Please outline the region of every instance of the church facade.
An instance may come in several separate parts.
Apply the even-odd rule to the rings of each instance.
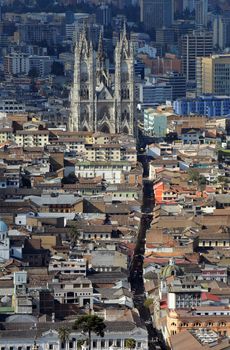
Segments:
[[[95,53],[91,42],[87,38],[85,29],[81,34],[79,41],[76,45],[75,50],[75,55],[74,78],[71,94],[71,108],[69,122],[69,129],[72,131],[87,131],[113,133],[125,133],[130,135],[134,135],[135,119],[135,87],[134,64],[134,52],[132,43],[127,39],[126,30],[124,29],[116,46],[115,53],[115,74],[110,74],[106,66],[103,48],[103,41],[102,36],[100,36],[97,54]]]

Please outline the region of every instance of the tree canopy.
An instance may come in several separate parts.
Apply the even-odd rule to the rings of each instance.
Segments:
[[[102,318],[97,316],[98,315],[84,315],[82,316],[81,316],[76,320],[74,324],[73,329],[77,330],[81,330],[85,333],[89,334],[89,335],[93,332],[97,335],[103,337],[104,337],[104,331],[106,327]]]
[[[66,343],[69,339],[70,335],[70,329],[68,327],[64,327],[64,326],[60,328],[59,327],[58,334],[59,338],[62,343]]]

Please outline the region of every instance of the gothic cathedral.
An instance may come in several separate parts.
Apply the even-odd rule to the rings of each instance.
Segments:
[[[71,109],[69,123],[69,129],[72,131],[91,131],[95,132],[99,131],[107,133],[122,133],[134,135],[135,121],[135,111],[136,109],[135,102],[134,52],[132,43],[127,38],[125,27],[116,46],[115,53],[115,74],[110,74],[105,64],[102,35],[100,36],[97,54],[94,52],[92,42],[88,41],[85,29],[81,34],[79,42],[76,44],[75,51],[74,81],[71,93]]]

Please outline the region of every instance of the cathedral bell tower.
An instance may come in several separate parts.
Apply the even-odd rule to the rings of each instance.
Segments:
[[[134,135],[135,105],[134,58],[134,52],[132,44],[127,38],[126,31],[125,26],[115,50],[115,75],[111,77],[105,63],[105,57],[103,47],[103,37],[101,32],[100,35],[97,53],[94,54],[92,43],[87,40],[86,29],[81,33],[79,42],[75,48],[74,80],[71,95],[71,112],[69,120],[69,129],[79,131],[98,131],[110,133],[124,133]]]
[[[126,29],[125,24],[122,34],[121,32],[120,40],[117,44],[115,52],[115,97],[117,112],[117,133],[135,134],[134,133],[135,107],[135,85],[134,62],[134,51],[132,43],[127,39]]]
[[[83,130],[88,131],[93,131],[95,126],[94,114],[94,101],[95,81],[95,77],[94,70],[95,72],[94,61],[94,55],[92,43],[87,40],[86,28],[85,27],[83,31],[80,35],[79,42],[75,48],[74,80],[72,89],[71,94],[71,112],[69,125],[69,129],[73,131]]]

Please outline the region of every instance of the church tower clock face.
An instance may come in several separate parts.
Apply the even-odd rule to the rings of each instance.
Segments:
[[[73,84],[71,94],[71,110],[69,120],[69,129],[79,131],[83,130],[97,132],[134,134],[135,106],[134,60],[134,53],[132,44],[127,38],[125,27],[114,51],[115,59],[115,71],[114,75],[109,74],[108,68],[105,62],[105,56],[103,46],[103,37],[101,32],[97,52],[95,53],[91,42],[87,39],[86,30],[84,29],[75,48],[75,59]]]

